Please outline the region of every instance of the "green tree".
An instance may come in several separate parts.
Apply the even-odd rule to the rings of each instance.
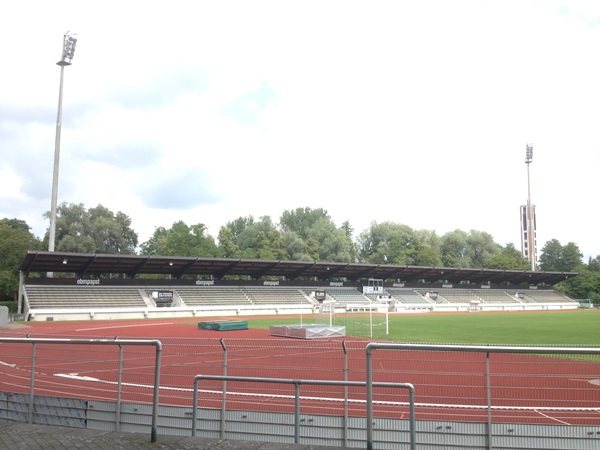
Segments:
[[[415,235],[416,239],[414,243],[413,262],[414,265],[427,266],[441,266],[442,264],[440,253],[441,239],[434,230],[416,230]]]
[[[359,253],[359,260],[363,262],[374,264],[401,264],[399,265],[413,264],[414,260],[415,244],[419,242],[415,231],[409,226],[388,221],[380,223],[373,222],[369,228],[360,234],[358,239]]]
[[[572,242],[568,242],[563,248],[562,257],[563,271],[575,271],[583,265],[582,261],[583,255],[579,248],[576,244]]]
[[[468,233],[461,230],[454,230],[443,235],[441,239],[440,254],[443,265],[447,267],[481,268],[486,266],[487,262],[500,253],[501,248],[498,244],[494,242],[493,238],[489,233],[475,230],[472,230]]]
[[[475,230],[471,230],[467,238],[467,254],[470,258],[471,262],[471,267],[478,268],[482,268],[486,266],[487,261],[499,254],[501,250],[500,245],[494,242],[493,238],[489,233]]]
[[[282,234],[283,244],[285,251],[287,255],[287,259],[295,261],[314,261],[314,258],[312,257],[307,244],[296,232],[290,231],[284,231]]]
[[[515,244],[510,243],[503,247],[502,246],[500,253],[487,260],[484,267],[490,269],[517,270],[530,270],[530,264],[528,260],[522,256],[521,252],[517,250],[514,245]]]
[[[588,260],[588,270],[595,272],[600,272],[600,255],[599,255],[594,258],[590,257]]]
[[[295,259],[294,256],[299,256],[302,260],[348,262],[355,260],[355,254],[351,236],[352,229],[347,221],[338,229],[325,209],[320,208],[314,209],[307,207],[283,211],[279,221],[289,259]],[[299,240],[303,241],[304,245],[301,245]]]
[[[219,246],[221,254],[235,255],[235,257],[250,259],[287,259],[287,254],[283,237],[269,216],[263,216],[257,221],[251,216],[246,217],[241,217],[233,221],[228,222],[219,232]]]
[[[563,282],[555,287],[571,298],[581,300],[588,299],[593,301],[596,305],[600,304],[600,271],[594,271],[584,267],[580,271],[579,275]]]
[[[235,244],[241,252],[244,248],[251,247],[254,239],[258,233],[258,230],[252,231],[248,231],[248,229],[252,229],[256,222],[255,221],[253,216],[249,216],[245,217],[241,217],[229,222],[224,226],[230,230],[230,236],[234,244]]]
[[[226,226],[222,226],[219,231],[218,238],[218,243],[219,253],[221,257],[230,258],[235,258],[239,257],[240,249],[238,245],[236,244],[234,235],[232,229]]]
[[[353,259],[351,255],[352,244],[345,231],[340,228],[336,228],[335,224],[329,218],[321,217],[314,222],[310,228],[306,230],[308,247],[316,251],[316,261],[349,262]]]
[[[30,232],[30,228],[23,220],[5,218],[0,220],[0,300],[7,301],[11,301],[16,300],[18,288],[18,269],[21,262],[28,250],[42,250],[42,243]]]
[[[276,229],[272,229],[266,232],[260,231],[254,241],[255,258],[260,259],[278,260],[285,259],[287,255],[284,246],[284,242],[280,232]]]
[[[324,219],[331,223],[331,219],[327,211],[321,208],[313,209],[306,207],[304,208],[297,208],[293,211],[285,210],[280,217],[280,225],[283,231],[295,231],[302,239],[306,240],[310,235],[310,231],[320,219]]]
[[[539,259],[539,268],[544,271],[567,272],[573,271],[582,266],[582,258],[583,256],[577,245],[572,242],[570,242],[564,246],[556,239],[552,239],[543,246]]]
[[[141,245],[141,254],[146,255],[151,255],[195,257],[216,257],[218,254],[218,249],[212,237],[207,232],[207,227],[203,224],[197,224],[189,226],[182,221],[178,221],[173,224],[169,230],[163,227],[157,227],[154,233],[149,240]]]
[[[472,266],[470,257],[468,253],[467,233],[458,229],[453,231],[448,232],[441,237],[440,252],[440,256],[442,261],[442,265],[446,267],[460,267],[467,268]]]
[[[350,242],[351,246],[350,251],[351,261],[356,263],[357,259],[357,249],[356,244],[354,241],[354,230],[349,221],[343,221],[341,228]]]
[[[96,207],[88,209],[90,231],[94,239],[96,246],[95,252],[110,254],[114,253],[125,254],[135,254],[138,241],[138,236],[131,227],[132,222],[130,218],[120,211],[115,214],[101,204]]]
[[[121,212],[114,213],[101,205],[87,210],[83,204],[71,204],[63,203],[57,208],[56,229],[56,237],[55,250],[65,252],[123,254],[135,254],[138,242],[138,236],[131,227],[131,220],[128,216]],[[48,233],[46,233],[45,242],[48,243]]]

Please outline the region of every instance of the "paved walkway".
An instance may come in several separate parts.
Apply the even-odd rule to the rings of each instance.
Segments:
[[[134,450],[143,449],[180,450],[195,449],[236,450],[342,450],[342,447],[316,446],[293,444],[268,443],[253,441],[239,441],[212,439],[193,437],[165,436],[158,436],[156,443],[151,443],[149,434],[99,431],[95,430],[39,425],[31,425],[0,419],[0,449],[21,450],[37,449],[42,450],[71,450],[75,449],[96,450]]]

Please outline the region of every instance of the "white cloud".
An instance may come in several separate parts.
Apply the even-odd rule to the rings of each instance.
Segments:
[[[338,225],[348,219],[358,234],[372,222],[389,220],[442,233],[458,228],[489,231],[498,242],[520,244],[518,211],[527,194],[524,146],[533,142],[532,195],[538,213],[538,244],[554,238],[576,242],[587,257],[600,254],[590,208],[600,154],[600,139],[596,131],[600,116],[600,63],[596,56],[600,30],[600,7],[593,1],[502,1],[470,0],[451,2],[443,1],[326,2],[232,1],[116,2],[90,3],[26,1],[9,4],[0,21],[0,39],[6,43],[5,61],[12,61],[11,69],[3,73],[5,89],[0,94],[0,173],[5,174],[1,216],[26,218],[40,236],[48,225],[41,218],[49,206],[59,72],[57,65],[63,31],[79,33],[73,65],[65,68],[65,80],[59,201],[103,206],[129,214],[142,242],[148,239],[155,226],[169,226],[177,220],[206,224],[214,237],[226,222],[245,215],[270,215],[276,222],[283,210],[299,207],[326,208]],[[168,183],[186,190],[170,208],[157,207],[166,188],[158,189],[161,172]],[[18,148],[18,156],[4,157],[11,148]]]

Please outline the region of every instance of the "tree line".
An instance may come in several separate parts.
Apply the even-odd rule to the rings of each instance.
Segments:
[[[325,209],[304,207],[283,211],[277,223],[269,216],[256,217],[251,216],[239,217],[222,225],[216,238],[209,234],[205,225],[201,223],[188,225],[182,221],[175,221],[170,228],[156,227],[152,236],[145,242],[139,243],[130,218],[120,211],[115,213],[102,205],[87,209],[84,205],[63,203],[57,209],[55,250],[62,252],[231,258],[360,263],[521,270],[529,270],[530,264],[512,244],[499,245],[488,232],[473,230],[454,230],[440,236],[435,231],[414,229],[407,225],[393,222],[372,223],[368,228],[355,236],[354,230],[348,220],[337,227]],[[554,239],[547,242],[541,250],[537,269],[545,271],[578,271],[579,276],[561,283],[555,287],[573,298],[593,300],[600,303],[600,256],[583,263],[583,255],[575,243],[570,242],[565,245]],[[18,267],[27,250],[44,250],[48,248],[48,231],[43,238],[34,237],[25,221],[5,218],[0,220],[0,300],[15,300],[18,286]]]

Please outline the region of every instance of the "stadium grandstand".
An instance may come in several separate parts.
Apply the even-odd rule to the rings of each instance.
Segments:
[[[579,275],[573,272],[551,272],[365,264],[218,258],[97,254],[29,251],[21,262],[18,311],[27,321],[133,319],[171,317],[239,316],[277,314],[317,314],[323,301],[332,304],[338,313],[371,310],[393,313],[411,312],[498,311],[576,309],[580,304],[553,289],[554,284]],[[376,288],[372,286],[373,279],[378,281]]]

